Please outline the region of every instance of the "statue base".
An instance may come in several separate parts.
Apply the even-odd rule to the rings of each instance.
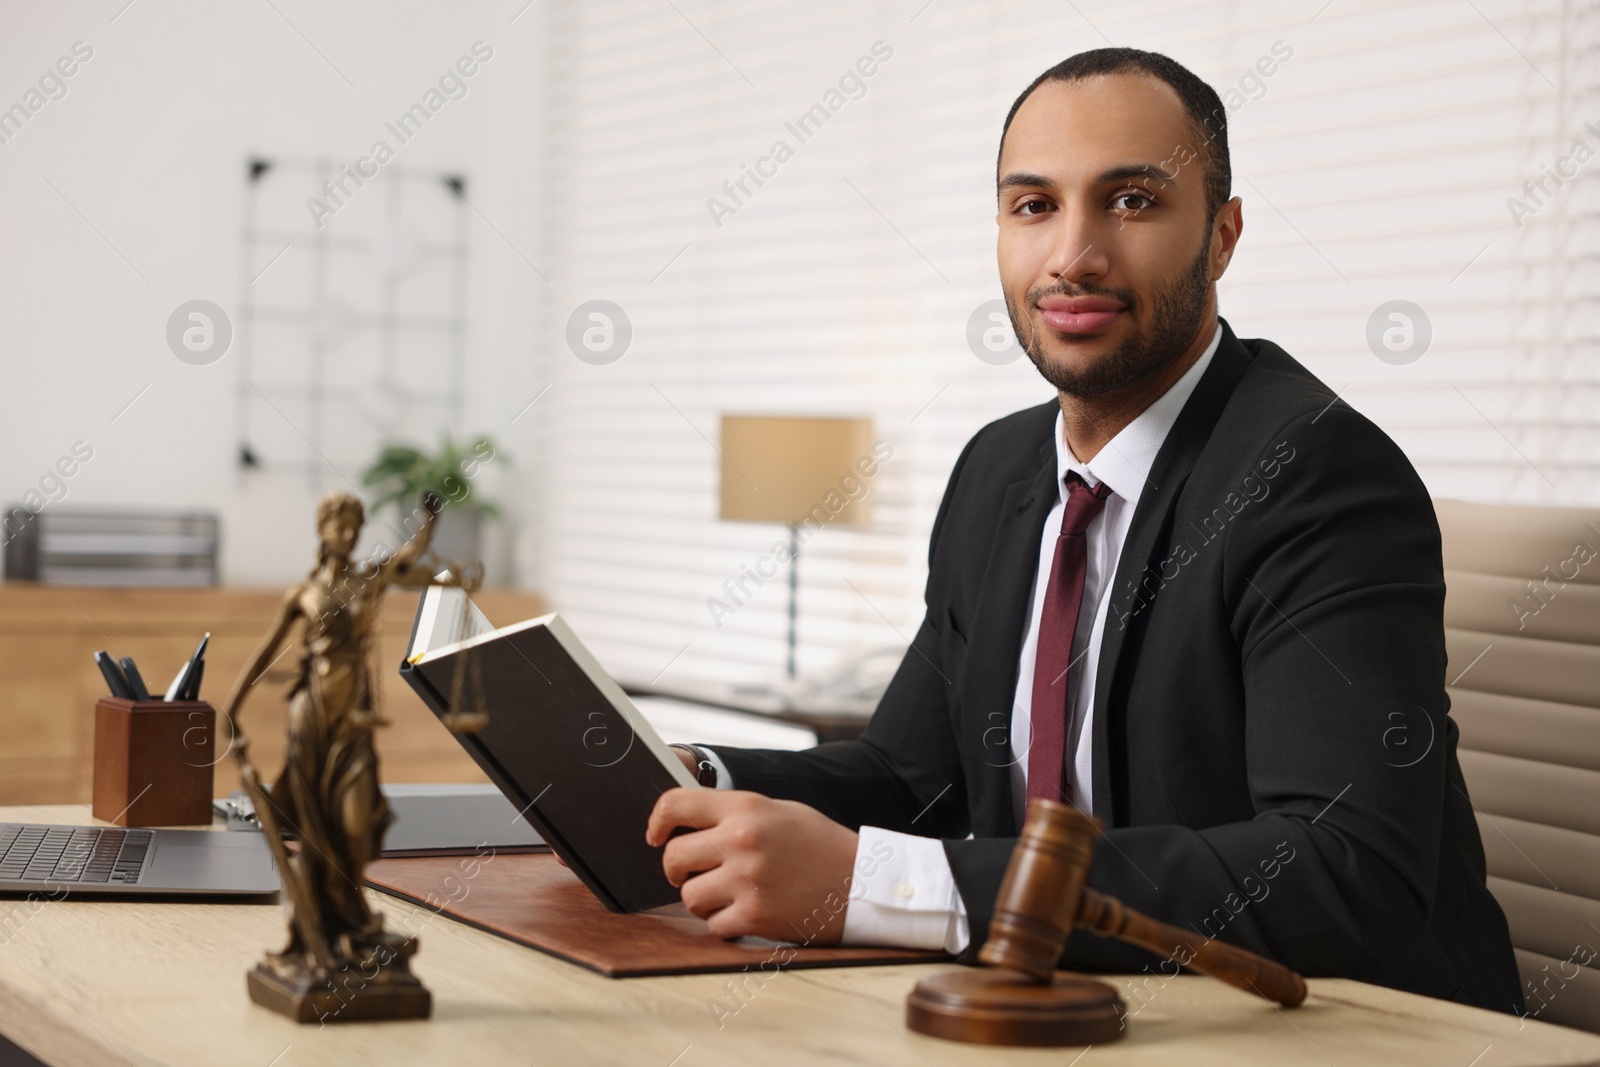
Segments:
[[[408,960],[417,944],[386,933],[360,957],[331,972],[316,967],[301,953],[270,954],[247,975],[248,991],[252,1002],[302,1023],[322,1023],[427,1018],[431,1011],[431,993],[409,969]]]
[[[1115,990],[1104,982],[1066,972],[1057,972],[1051,984],[1038,983],[1019,972],[999,967],[944,972],[920,980],[907,999],[906,1024],[916,1032],[950,1040],[997,1045],[1050,1046],[1090,1045],[1112,1041],[1124,1036],[1123,1015],[1126,1006]]]

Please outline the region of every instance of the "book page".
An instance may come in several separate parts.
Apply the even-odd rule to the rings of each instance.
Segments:
[[[459,588],[430,586],[424,592],[419,608],[419,617],[412,646],[407,658],[414,662],[421,656],[495,630],[492,624],[465,592]]]

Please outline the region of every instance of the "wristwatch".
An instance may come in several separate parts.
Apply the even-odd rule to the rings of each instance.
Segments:
[[[684,750],[689,753],[695,761],[697,782],[701,787],[716,788],[719,780],[716,766],[711,760],[707,752],[699,746],[683,743],[674,743],[668,747]]]

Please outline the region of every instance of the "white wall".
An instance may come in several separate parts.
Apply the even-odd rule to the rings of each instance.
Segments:
[[[240,226],[245,158],[254,154],[355,158],[474,41],[484,40],[495,53],[468,82],[467,96],[450,102],[399,152],[394,165],[453,169],[468,173],[473,205],[469,278],[468,429],[490,432],[513,454],[525,452],[534,420],[508,421],[532,390],[528,355],[536,319],[524,256],[536,261],[543,14],[537,4],[510,23],[521,4],[368,2],[325,5],[296,0],[241,4],[151,1],[43,6],[11,0],[0,9],[0,108],[14,103],[77,40],[94,49],[58,99],[49,102],[0,148],[0,500],[16,502],[77,439],[89,442],[95,455],[68,483],[67,504],[214,508],[225,520],[224,579],[232,583],[278,584],[311,566],[313,489],[307,477],[241,474],[235,462],[238,347],[209,367],[184,364],[166,348],[166,318],[183,301],[205,297],[236,314],[241,288]],[[501,477],[498,492],[515,522],[522,501],[514,481]],[[290,276],[306,250],[293,247],[272,270]],[[330,471],[326,488],[344,487],[343,475]],[[430,442],[434,428],[418,426],[416,437]]]

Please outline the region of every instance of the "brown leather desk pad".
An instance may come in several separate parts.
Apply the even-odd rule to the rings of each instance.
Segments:
[[[376,889],[440,912],[464,923],[613,977],[732,972],[748,969],[807,968],[938,961],[950,959],[940,952],[870,947],[815,947],[727,942],[709,932],[705,923],[678,905],[629,915],[611,912],[551,854],[491,854],[484,861],[471,856],[379,859],[368,865],[365,880]]]

